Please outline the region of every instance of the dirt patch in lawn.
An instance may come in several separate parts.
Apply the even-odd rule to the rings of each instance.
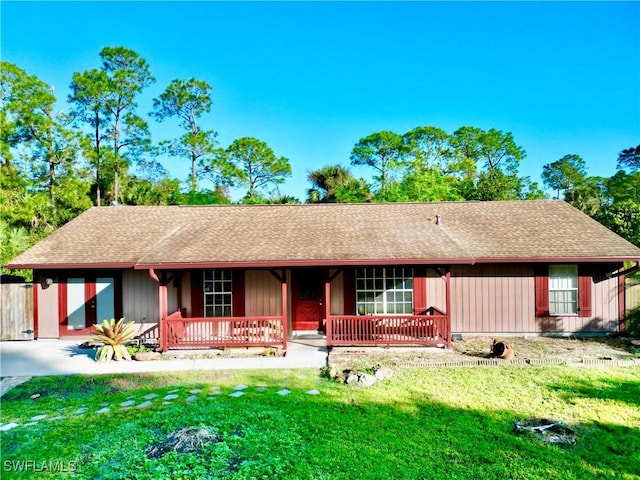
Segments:
[[[564,338],[538,337],[498,337],[494,340],[509,345],[516,355],[510,360],[497,359],[492,356],[491,351],[494,338],[485,336],[479,337],[465,336],[461,339],[454,341],[451,349],[432,347],[371,347],[367,348],[355,347],[333,348],[329,356],[329,363],[337,367],[369,366],[377,364],[389,366],[418,365],[426,364],[443,365],[497,363],[534,363],[538,364],[585,363],[617,364],[621,362],[640,362],[640,345],[634,345],[631,338],[616,337]]]

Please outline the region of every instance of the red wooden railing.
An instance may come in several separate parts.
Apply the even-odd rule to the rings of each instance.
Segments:
[[[421,315],[331,315],[327,322],[327,346],[347,345],[351,346],[364,345],[444,345],[450,348],[450,330],[448,317],[435,309],[434,314]]]
[[[211,348],[265,346],[263,347],[279,346],[286,350],[287,335],[285,319],[281,316],[235,317],[186,318],[178,311],[166,317],[163,322],[161,350],[165,350],[173,348]]]

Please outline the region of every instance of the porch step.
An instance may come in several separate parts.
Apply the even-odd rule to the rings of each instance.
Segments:
[[[318,340],[326,339],[326,334],[321,331],[292,331],[292,338],[295,339]]]

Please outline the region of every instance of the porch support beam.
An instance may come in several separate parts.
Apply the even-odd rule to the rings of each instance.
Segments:
[[[443,272],[440,268],[435,266],[431,266],[430,268],[431,268],[435,271],[438,276],[443,277],[446,275],[446,272]],[[447,268],[447,270],[450,270],[450,268]]]
[[[452,345],[451,344],[451,296],[450,288],[451,284],[451,268],[447,266],[445,276],[445,291],[446,313],[447,318],[446,339],[446,348],[451,349]]]
[[[275,270],[271,269],[269,271],[273,277],[274,277],[281,283],[286,283],[286,277],[285,272],[283,269],[281,273]]]
[[[330,278],[326,280],[325,287],[325,332],[327,341],[327,345],[329,348],[332,344],[332,324],[330,316],[331,316],[331,280]]]
[[[341,268],[337,268],[329,277],[329,282],[331,282],[344,270]]]
[[[168,300],[167,285],[172,281],[176,274],[176,272],[171,272],[171,274],[167,276],[167,272],[162,272],[161,279],[154,269],[149,269],[149,276],[159,284],[158,291],[159,320],[158,318],[160,351],[163,352],[167,350],[167,330],[165,322],[168,312]]]
[[[283,328],[282,332],[283,338],[283,350],[286,350],[287,346],[288,328],[287,308],[288,302],[288,297],[287,284],[283,271],[283,277],[281,283],[282,315],[282,320]]]

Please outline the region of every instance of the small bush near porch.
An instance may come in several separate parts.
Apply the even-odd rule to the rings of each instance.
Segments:
[[[396,368],[395,376],[368,389],[350,387],[322,379],[317,371],[192,372],[171,374],[36,378],[10,391],[2,398],[1,424],[16,422],[22,426],[1,432],[2,478],[32,478],[195,479],[200,478],[237,479],[272,478],[311,479],[564,479],[640,479],[640,368],[579,368],[563,366],[514,366],[510,367],[436,368]],[[565,446],[544,443],[532,436],[514,433],[515,423],[528,418],[554,418],[567,424],[576,434],[576,444]],[[17,472],[21,461],[74,463],[75,472]],[[181,454],[171,450],[190,432],[198,434]],[[24,427],[25,422],[45,413],[49,416]],[[108,414],[96,412],[110,407]]]

